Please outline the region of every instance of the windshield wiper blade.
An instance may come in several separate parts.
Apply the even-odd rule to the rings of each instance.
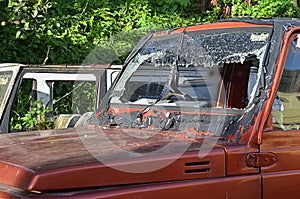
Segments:
[[[179,72],[178,68],[180,57],[180,53],[183,46],[184,37],[186,32],[186,28],[185,28],[182,33],[181,38],[180,36],[180,41],[179,46],[176,53],[176,57],[175,64],[172,68],[169,77],[168,86],[164,88],[161,94],[161,98],[163,99],[167,97],[170,92],[172,93],[185,94],[181,93],[178,89],[179,79]]]

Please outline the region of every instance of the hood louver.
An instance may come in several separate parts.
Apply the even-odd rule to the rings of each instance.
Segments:
[[[186,162],[185,165],[185,174],[204,173],[206,173],[211,171],[210,165],[210,161],[204,161],[202,162]]]

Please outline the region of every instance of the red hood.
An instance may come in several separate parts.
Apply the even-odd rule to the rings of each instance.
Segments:
[[[152,182],[156,182],[225,176],[225,153],[223,149],[215,147],[203,158],[199,158],[199,150],[194,150],[198,144],[174,132],[168,132],[160,133],[156,130],[154,136],[150,136],[154,131],[134,129],[132,130],[103,130],[99,128],[91,128],[87,129],[71,129],[55,131],[30,132],[13,134],[0,135],[0,183],[5,184],[27,190],[36,190],[38,191],[107,186],[111,186]],[[183,152],[189,149],[189,152]]]

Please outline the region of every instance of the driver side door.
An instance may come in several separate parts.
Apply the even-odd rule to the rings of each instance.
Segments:
[[[283,70],[277,70],[277,75],[282,72],[281,77],[269,117],[268,128],[263,132],[262,137],[261,154],[271,154],[273,155],[268,157],[273,164],[261,168],[263,192],[263,199],[284,198],[299,198],[300,176],[300,48],[298,35],[293,35],[289,41],[288,51]]]

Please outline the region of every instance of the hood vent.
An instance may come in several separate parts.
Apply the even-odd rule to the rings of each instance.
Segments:
[[[210,165],[210,161],[204,161],[202,162],[186,162],[185,165],[185,171],[184,169],[185,174],[203,173],[207,173],[211,171]]]

